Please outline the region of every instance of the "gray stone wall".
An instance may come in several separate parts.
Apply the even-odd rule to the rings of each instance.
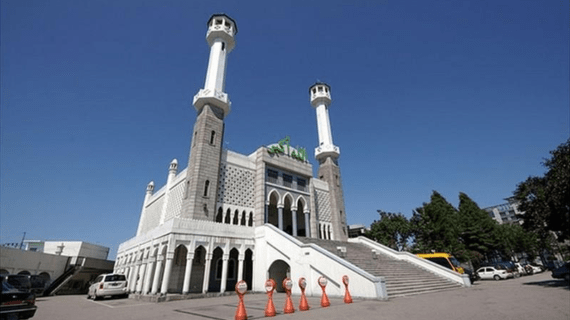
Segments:
[[[185,194],[182,205],[182,218],[209,220],[215,220],[218,184],[224,128],[223,113],[219,108],[209,105],[205,105],[199,114],[194,127],[193,136],[186,181]],[[204,194],[206,187],[206,181],[209,182],[206,195]],[[212,142],[212,132],[215,132]]]

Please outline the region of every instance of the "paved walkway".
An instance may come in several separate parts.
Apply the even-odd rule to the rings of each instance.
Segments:
[[[343,319],[358,320],[369,319],[398,320],[429,319],[446,320],[450,319],[467,320],[473,319],[530,320],[548,319],[553,320],[570,320],[570,287],[564,281],[551,279],[550,272],[535,275],[500,281],[479,281],[472,287],[398,298],[383,301],[354,299],[354,304],[344,304],[340,298],[330,298],[331,306],[327,308],[320,307],[320,297],[308,297],[311,310],[302,312],[298,310],[299,296],[294,296],[293,300],[296,310],[294,314],[282,314],[286,296],[282,294],[275,294],[274,301],[277,312],[276,319]],[[202,320],[213,319],[234,319],[238,301],[237,296],[231,296],[156,303],[141,302],[130,299],[112,299],[100,301],[87,300],[84,296],[58,296],[39,298],[37,303],[39,307],[34,320],[82,319],[86,320],[157,319],[161,320],[192,319]],[[247,294],[244,298],[248,319],[263,319],[267,298],[265,294]]]

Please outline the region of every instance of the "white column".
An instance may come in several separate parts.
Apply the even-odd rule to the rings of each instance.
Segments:
[[[139,270],[137,278],[141,279],[139,280],[141,281],[137,281],[136,291],[137,293],[141,293],[143,286],[145,278],[146,272],[147,263],[143,262],[140,267]]]
[[[132,281],[129,284],[129,289],[131,292],[135,292],[136,290],[137,281],[140,264],[141,263],[139,260],[135,266],[132,273],[132,278],[131,276]]]
[[[307,210],[305,213],[304,211],[305,219],[305,235],[308,239],[310,236],[310,214]]]
[[[173,262],[174,252],[167,252],[166,259],[165,270],[163,279],[161,287],[161,294],[167,294],[172,267]]]
[[[279,207],[278,208],[278,228],[283,231],[283,206]]]
[[[296,237],[298,235],[297,230],[297,210],[292,210],[292,225],[293,223],[292,230],[292,235]]]
[[[159,255],[157,259],[155,271],[152,288],[151,290],[151,294],[157,294],[159,289],[160,279],[161,274],[162,272],[164,256],[163,255]]]
[[[148,261],[146,269],[146,273],[143,288],[141,293],[144,294],[148,294],[151,288],[151,280],[153,272],[153,267],[155,262],[156,258],[149,258]]]
[[[244,259],[245,255],[241,253],[240,252],[238,259],[238,270],[237,281],[239,281],[243,280],[243,271]],[[250,288],[249,288],[250,290],[252,289]]]
[[[183,289],[182,293],[185,294],[189,294],[191,276],[193,257],[194,259],[194,252],[188,252],[187,256],[185,272],[184,276]]]
[[[317,118],[318,134],[320,145],[329,146],[333,146],[332,140],[332,136],[328,110],[327,106],[323,103],[318,105],[316,109]]]
[[[206,260],[204,273],[203,282],[203,288],[202,293],[207,293],[208,291],[209,282],[210,272],[211,267],[212,253],[207,253],[206,256]]]
[[[224,293],[226,289],[227,275],[228,264],[229,254],[223,254],[222,258],[223,262],[222,267],[222,275],[220,287],[220,293]]]

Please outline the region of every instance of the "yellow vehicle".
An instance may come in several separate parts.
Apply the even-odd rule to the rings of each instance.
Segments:
[[[459,262],[456,258],[451,255],[447,253],[430,253],[428,254],[417,254],[417,256],[431,261],[442,266],[462,274],[466,271],[461,267]]]

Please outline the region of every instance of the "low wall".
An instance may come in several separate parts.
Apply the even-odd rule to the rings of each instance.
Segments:
[[[326,289],[327,295],[334,297],[342,297],[345,293],[345,288],[342,282],[342,277],[346,274],[349,278],[349,291],[353,297],[376,299],[387,299],[385,281],[383,277],[376,277],[341,258],[314,244],[305,244],[271,225],[268,224],[255,228],[255,241],[256,253],[254,262],[253,291],[260,292],[265,292],[264,284],[268,276],[268,271],[272,263],[278,260],[286,262],[290,268],[289,276],[295,284],[292,290],[293,294],[302,294],[297,284],[300,277],[304,277],[307,281],[306,296],[319,296],[323,293],[318,283],[318,278],[323,275],[329,280]],[[273,279],[278,282],[284,279]]]

